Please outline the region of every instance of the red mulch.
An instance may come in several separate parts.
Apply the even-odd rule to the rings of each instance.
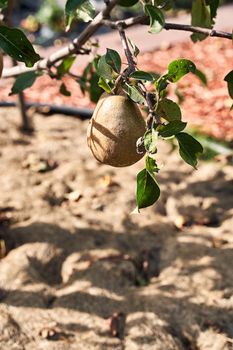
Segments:
[[[178,85],[185,98],[182,108],[184,119],[194,125],[200,126],[208,133],[218,138],[228,140],[233,140],[233,111],[229,111],[232,101],[228,95],[226,82],[223,81],[224,77],[229,71],[233,69],[233,51],[231,41],[217,38],[210,38],[202,42],[194,44],[190,41],[172,47],[166,48],[153,52],[140,55],[138,61],[138,65],[141,70],[154,71],[161,73],[165,72],[169,62],[178,58],[184,58],[191,59],[196,65],[201,70],[207,75],[208,81],[208,85],[206,88],[194,75],[189,74],[181,80]],[[65,97],[59,94],[59,87],[60,83],[47,77],[39,77],[33,87],[26,91],[26,97],[31,102],[35,102],[71,105],[81,107],[89,107],[94,105],[89,101],[88,96],[83,96],[77,83],[71,77],[66,77],[65,80],[68,90],[72,91],[72,97]],[[16,98],[8,96],[11,86],[10,81],[6,82],[1,82],[0,91],[2,100],[10,101]],[[174,94],[174,87],[171,90],[171,98],[177,98]]]

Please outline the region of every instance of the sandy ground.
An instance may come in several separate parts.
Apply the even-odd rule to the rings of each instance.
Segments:
[[[160,145],[159,163],[164,165],[159,178],[162,190],[161,199],[156,205],[138,215],[130,214],[135,206],[135,176],[143,166],[143,160],[129,168],[117,169],[97,164],[87,148],[85,136],[87,123],[64,116],[54,116],[47,118],[37,115],[34,120],[36,131],[33,136],[20,134],[16,127],[17,116],[15,109],[0,110],[0,140],[0,185],[1,189],[0,206],[0,241],[1,245],[0,280],[0,350],[105,350],[110,349],[123,350],[222,350],[233,349],[233,238],[232,234],[233,220],[233,177],[232,164],[222,157],[216,162],[200,163],[199,170],[195,171],[181,161],[175,153],[171,153],[169,145]]]

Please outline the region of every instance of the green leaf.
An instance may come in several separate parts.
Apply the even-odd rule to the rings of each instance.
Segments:
[[[71,96],[71,92],[69,90],[68,91],[66,86],[63,82],[60,87],[59,92],[63,95],[67,97]]]
[[[92,102],[97,103],[99,99],[99,98],[103,92],[99,85],[98,86],[99,77],[97,73],[92,73],[90,81],[90,88],[89,93],[90,91],[90,98]]]
[[[137,103],[142,104],[146,104],[146,101],[144,97],[135,86],[131,86],[127,84],[126,85],[128,88],[127,93],[131,100],[132,100]]]
[[[110,65],[115,72],[120,73],[121,69],[121,60],[120,56],[117,51],[111,49],[107,49],[107,52],[105,56],[106,61],[108,65]]]
[[[206,75],[201,71],[202,70],[196,69],[195,73],[194,73],[200,80],[203,84],[204,85],[206,86],[207,84],[207,79]]]
[[[0,0],[0,7],[1,9],[6,8],[8,4],[8,0]]]
[[[10,95],[17,94],[32,86],[34,83],[37,77],[36,73],[34,72],[27,72],[23,74],[22,74],[17,77],[11,90],[11,91]]]
[[[159,96],[160,98],[162,94],[166,92],[165,91],[168,85],[167,78],[166,76],[162,76],[156,80],[154,84],[158,92]]]
[[[90,61],[85,68],[82,75],[81,79],[78,79],[77,82],[78,83],[83,94],[85,94],[85,93],[87,89],[87,84],[88,76],[91,72],[92,64]]]
[[[128,38],[128,41],[133,51],[134,58],[135,57],[137,57],[140,52],[140,51],[133,41],[132,40]]]
[[[160,189],[155,179],[153,174],[149,172],[145,169],[143,169],[137,176],[137,185],[136,198],[138,209],[145,208],[154,204],[158,199],[160,195]]]
[[[155,154],[157,151],[158,133],[156,130],[152,129],[146,132],[144,136],[144,145],[147,152],[151,154]]]
[[[119,3],[120,6],[126,7],[130,7],[135,5],[138,1],[139,0],[120,0]]]
[[[156,159],[154,159],[148,155],[146,157],[146,170],[150,173],[154,173],[154,172],[158,173],[160,169],[159,169],[155,160]]]
[[[150,72],[150,75],[152,75],[154,81],[157,81],[161,76],[162,75],[156,72]]]
[[[210,7],[211,15],[211,17],[212,19],[216,17],[218,8],[220,3],[220,0],[206,0],[206,4]]]
[[[196,67],[195,65],[192,61],[185,59],[180,59],[172,61],[169,65],[168,68],[168,70],[167,79],[172,82],[176,82],[182,78],[182,77],[190,72],[194,73],[194,75],[196,71]]]
[[[84,0],[67,0],[66,3],[65,8],[65,12],[67,16],[75,13],[76,9],[80,6],[86,1]]]
[[[7,54],[16,60],[25,63],[27,67],[32,67],[36,62],[40,60],[40,56],[35,52],[33,46],[22,31],[18,29],[14,28],[9,28],[4,26],[0,26],[0,48]]]
[[[227,74],[224,79],[225,82],[226,80],[228,87],[228,91],[231,98],[233,99],[233,70]]]
[[[179,145],[179,151],[180,155],[184,161],[196,169],[197,164],[199,155],[203,152],[203,148],[201,144],[195,139],[193,137],[186,133],[182,132],[183,133],[179,133],[175,136],[178,141]]]
[[[135,79],[137,80],[141,80],[152,81],[154,80],[154,76],[153,78],[152,74],[139,70],[140,71],[136,71],[131,74],[130,77]]]
[[[83,5],[79,7],[76,12],[76,16],[75,17],[79,20],[83,21],[84,22],[88,22],[92,20],[95,16],[95,9],[91,2],[87,0],[82,4]]]
[[[204,0],[195,0],[192,5],[191,22],[192,25],[196,27],[211,28],[212,28],[213,22],[211,16],[211,12],[210,7],[206,5],[206,1]],[[195,42],[204,40],[207,36],[207,35],[196,33],[195,33],[191,35],[191,38],[194,43]]]
[[[109,84],[108,83],[104,78],[100,77],[98,83],[99,87],[100,87],[108,93],[110,94],[111,92],[111,88]]]
[[[76,58],[75,56],[69,56],[68,58],[67,56],[57,68],[57,73],[59,77],[61,77],[65,75],[67,73],[68,73],[74,62]]]
[[[159,6],[161,7],[166,11],[171,9],[174,5],[174,1],[172,0],[156,0],[154,1],[156,6],[159,7]]]
[[[111,67],[107,64],[106,59],[106,55],[102,55],[104,56],[101,56],[98,62],[97,67],[97,74],[101,77],[108,80],[112,80],[113,79],[112,75],[112,71]]]
[[[177,120],[180,121],[182,116],[180,108],[178,104],[171,100],[166,98],[163,99],[158,102],[158,107],[157,112],[159,116],[165,119],[170,122],[173,121]]]
[[[161,125],[158,130],[159,131],[159,135],[163,137],[164,138],[170,137],[175,135],[180,132],[184,130],[187,124],[187,123],[177,120],[175,120],[165,125]]]
[[[152,5],[145,5],[144,9],[145,13],[145,14],[149,15],[150,19],[150,32],[153,33],[158,33],[163,29],[165,22],[164,15],[162,11],[158,8]]]
[[[67,26],[67,30],[69,29],[72,22],[74,18],[81,20],[85,22],[92,20],[95,15],[95,9],[92,4],[89,0],[67,0],[65,8],[66,20]]]

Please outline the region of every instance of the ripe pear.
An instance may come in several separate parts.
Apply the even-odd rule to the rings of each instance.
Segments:
[[[116,167],[122,167],[129,166],[137,162],[143,157],[144,153],[137,153],[136,143],[139,138],[143,136],[146,130],[146,125],[141,113],[137,105],[125,96],[119,95],[110,95],[105,93],[100,97],[88,127],[87,136],[88,145],[90,148],[94,156],[99,162]]]

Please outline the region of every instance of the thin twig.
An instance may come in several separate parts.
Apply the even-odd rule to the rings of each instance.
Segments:
[[[127,68],[123,71],[123,73],[119,75],[115,82],[115,86],[112,91],[115,94],[117,94],[119,90],[119,87],[123,81],[127,81],[128,78],[130,74],[134,72],[136,69],[136,64],[134,60],[133,56],[129,47],[127,38],[124,30],[120,22],[118,24],[118,29],[124,51],[128,64]]]
[[[218,31],[214,29],[210,29],[198,27],[196,27],[189,25],[181,24],[169,23],[165,23],[165,24],[164,28],[167,30],[176,30],[187,31],[189,32],[203,34],[212,37],[219,37],[232,40],[232,35],[233,34],[222,31]]]
[[[135,71],[136,69],[136,64],[133,57],[132,53],[129,47],[128,40],[127,40],[125,32],[120,22],[118,25],[118,29],[121,40],[122,45],[125,53],[126,59],[127,57],[128,66],[127,71],[127,75],[129,75]]]
[[[212,29],[197,27],[191,25],[181,24],[172,23],[166,22],[164,26],[165,31],[166,30],[172,30],[187,31],[189,32],[202,34],[213,37],[219,37],[232,40],[232,34],[227,32],[222,31],[218,31],[214,29]],[[123,21],[117,21],[103,20],[102,23],[103,24],[113,29],[117,29],[120,22],[124,29],[138,24],[147,25],[149,24],[149,20],[148,16],[142,15],[139,16],[135,17],[131,17]]]

